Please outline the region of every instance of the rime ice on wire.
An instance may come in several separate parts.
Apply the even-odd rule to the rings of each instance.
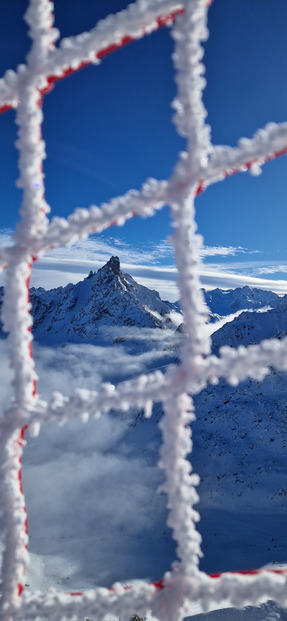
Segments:
[[[262,596],[275,600],[282,606],[287,605],[286,576],[266,571],[249,576],[228,573],[213,579],[199,571],[200,537],[195,526],[198,516],[195,510],[197,475],[193,474],[187,458],[192,448],[190,425],[195,415],[191,395],[198,393],[206,384],[224,377],[233,386],[249,376],[261,380],[272,366],[281,370],[287,368],[287,340],[269,341],[236,350],[226,347],[222,348],[219,356],[210,355],[210,342],[204,329],[206,317],[198,274],[202,238],[196,232],[194,201],[197,194],[208,185],[244,168],[257,173],[263,163],[287,151],[287,124],[269,124],[251,139],[241,139],[237,148],[212,146],[201,93],[205,85],[202,42],[207,38],[207,0],[137,0],[125,10],[101,21],[90,32],[61,40],[58,49],[53,44],[60,34],[53,27],[53,4],[48,0],[30,0],[26,18],[32,43],[26,65],[20,65],[15,73],[8,69],[0,82],[0,111],[17,108],[19,163],[19,185],[24,191],[14,246],[0,250],[0,268],[7,267],[3,314],[4,325],[9,334],[8,340],[10,363],[14,373],[13,384],[14,396],[10,408],[0,416],[1,438],[0,462],[1,526],[5,548],[2,565],[1,614],[3,619],[72,618],[96,617],[102,619],[109,613],[128,618],[135,610],[142,615],[148,608],[163,621],[180,621],[188,612],[188,602],[198,602],[206,609],[213,603],[219,604],[228,595],[230,603],[239,606],[247,602],[256,604]],[[116,406],[122,409],[137,405],[151,414],[151,403],[162,400],[165,414],[160,424],[163,436],[161,466],[165,472],[165,488],[169,512],[168,521],[177,542],[178,561],[174,571],[168,572],[158,584],[150,585],[140,582],[130,590],[117,583],[112,590],[101,588],[74,596],[54,592],[21,594],[27,542],[25,504],[19,481],[24,425],[36,426],[55,418],[60,424],[71,417],[99,416]],[[172,239],[179,276],[179,288],[185,320],[185,342],[181,350],[181,364],[170,368],[164,376],[160,371],[138,377],[115,388],[112,384],[103,385],[98,392],[78,388],[70,398],[57,392],[47,403],[38,398],[35,391],[35,374],[32,353],[31,317],[28,289],[33,260],[53,246],[66,245],[91,233],[102,231],[112,224],[122,224],[132,216],[147,217],[166,204],[170,205],[175,231]],[[148,179],[139,192],[134,190],[99,207],[93,205],[88,209],[78,209],[67,218],[55,218],[49,223],[42,168],[46,148],[41,134],[42,114],[42,98],[55,82],[91,62],[96,64],[108,53],[174,20],[175,51],[173,56],[178,92],[175,102],[175,123],[179,134],[187,139],[186,152],[181,155],[171,178],[163,181]]]

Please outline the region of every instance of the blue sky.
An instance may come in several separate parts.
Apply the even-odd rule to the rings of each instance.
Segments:
[[[45,99],[43,132],[48,158],[45,163],[47,199],[51,207],[51,215],[66,216],[76,208],[99,204],[132,188],[139,188],[147,177],[168,178],[176,161],[178,151],[184,149],[185,141],[177,136],[172,120],[171,102],[175,95],[174,73],[171,60],[173,45],[169,29],[164,29],[132,44],[104,59],[99,66],[90,67],[59,83]],[[215,0],[209,11],[210,36],[205,48],[207,86],[204,97],[214,144],[235,144],[241,136],[251,137],[256,130],[271,121],[282,122],[286,120],[287,85],[285,81],[287,7],[286,0]],[[203,285],[228,287],[249,284],[287,292],[286,211],[286,156],[264,166],[262,175],[255,177],[246,172],[212,186],[197,200],[197,222],[205,240],[202,275]],[[73,248],[60,250],[42,260],[35,269],[34,284],[49,287],[80,279],[91,269],[96,269],[112,254],[118,254],[126,270],[153,288],[159,288],[164,297],[177,298],[174,288],[175,273],[172,254],[167,240],[171,232],[168,207],[149,220],[135,218],[122,228],[116,227]],[[2,241],[15,225],[22,194],[14,187],[17,176],[16,130],[13,111],[0,116],[1,153],[0,186]],[[15,69],[30,49],[26,26],[22,18],[27,0],[3,0],[0,5],[0,76],[8,68]],[[125,0],[55,0],[55,23],[63,37],[77,34],[93,27],[98,20],[127,6]]]

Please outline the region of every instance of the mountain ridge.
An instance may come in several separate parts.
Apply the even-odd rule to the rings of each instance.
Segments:
[[[282,299],[275,293],[271,291],[246,286],[232,289],[224,290],[218,288],[211,290],[203,290],[205,301],[210,310],[211,316],[211,320],[217,320],[218,316],[221,317],[232,314],[240,310],[255,309],[263,308],[268,306],[273,307],[278,305]]]
[[[180,317],[180,306],[178,302],[172,303],[161,299],[159,293],[140,284],[121,269],[120,261],[117,256],[112,256],[107,263],[96,272],[91,270],[85,279],[77,283],[46,290],[42,287],[30,289],[31,311],[33,318],[32,331],[37,342],[53,345],[65,342],[86,343],[94,344],[100,337],[100,333],[104,328],[123,327],[175,329],[171,315],[175,312]],[[240,315],[231,322],[225,324],[221,330],[215,330],[213,349],[218,351],[221,338],[228,344],[235,347],[239,344],[248,344],[248,336],[252,335],[251,342],[279,335],[286,329],[284,317],[287,306],[287,296],[281,297],[270,291],[245,287],[226,290],[216,289],[207,291],[203,289],[203,295],[209,310],[210,323],[214,323],[216,329],[216,322],[242,310]],[[268,318],[269,328],[263,326],[267,311],[272,313],[273,323],[279,326],[277,331],[273,329]],[[257,318],[257,330],[254,326],[253,311],[262,311],[262,316]],[[239,334],[241,329],[246,332],[244,343]],[[4,289],[0,286],[0,306],[2,302]],[[1,328],[1,337],[6,336]],[[259,324],[262,330],[259,335]]]
[[[150,328],[161,328],[172,327],[172,322],[169,316],[173,305],[162,301],[158,293],[139,284],[129,275],[121,270],[119,258],[113,256],[107,263],[96,272],[91,271],[85,279],[74,285],[69,284],[65,287],[61,287],[47,291],[43,289],[31,289],[30,296],[34,321],[33,330],[36,340],[53,344],[57,344],[61,342],[80,342],[93,344],[98,337],[100,329],[105,326],[132,326]]]

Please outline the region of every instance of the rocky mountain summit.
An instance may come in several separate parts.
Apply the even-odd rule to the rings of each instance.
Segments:
[[[37,341],[52,344],[70,342],[95,343],[101,329],[113,326],[135,326],[139,328],[160,328],[171,327],[172,323],[169,316],[172,309],[172,304],[163,302],[158,293],[137,283],[132,277],[121,270],[119,258],[113,256],[105,265],[96,272],[91,271],[83,281],[47,291],[43,288],[31,289],[32,314],[34,319],[33,332]]]

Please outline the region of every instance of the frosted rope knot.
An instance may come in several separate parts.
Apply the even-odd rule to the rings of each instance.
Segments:
[[[14,373],[12,406],[1,416],[0,456],[1,462],[0,493],[2,513],[1,524],[5,549],[2,562],[1,619],[34,619],[39,616],[48,619],[92,616],[102,620],[107,612],[127,618],[135,611],[144,614],[148,607],[162,621],[180,621],[188,610],[188,602],[197,602],[207,609],[213,602],[219,604],[228,595],[232,605],[257,604],[261,596],[275,600],[281,606],[287,606],[287,578],[278,572],[255,572],[250,576],[226,573],[214,579],[199,571],[200,537],[194,526],[198,516],[193,506],[197,501],[196,485],[199,478],[192,473],[187,457],[192,447],[189,423],[194,419],[193,404],[190,395],[198,393],[208,383],[225,377],[232,385],[248,377],[262,379],[271,367],[287,369],[287,338],[235,350],[225,346],[218,357],[210,355],[210,342],[203,328],[207,318],[198,275],[202,239],[196,232],[194,199],[206,186],[246,167],[255,171],[265,162],[287,152],[287,124],[270,124],[258,131],[252,139],[241,139],[237,148],[212,146],[201,93],[205,85],[202,42],[207,38],[207,13],[209,2],[202,0],[139,0],[123,11],[99,22],[90,32],[62,40],[58,49],[53,44],[60,34],[53,26],[53,4],[48,0],[30,0],[26,15],[32,46],[25,65],[20,65],[16,72],[8,70],[0,81],[0,112],[16,107],[16,122],[18,126],[19,174],[18,186],[24,189],[19,221],[13,245],[0,251],[0,269],[6,268],[6,283],[3,307],[3,320],[8,336],[10,363]],[[160,465],[164,470],[170,524],[177,542],[178,561],[176,571],[167,573],[159,584],[151,585],[141,582],[128,591],[118,584],[111,590],[101,588],[72,597],[62,593],[23,593],[23,568],[27,559],[27,537],[25,503],[21,488],[21,459],[25,425],[37,433],[40,424],[53,419],[62,422],[68,418],[102,414],[113,408],[143,407],[149,415],[153,400],[162,401],[165,413],[160,425],[163,436]],[[170,367],[165,376],[159,372],[144,375],[116,387],[107,385],[97,392],[78,389],[71,397],[52,395],[49,402],[43,402],[37,397],[32,346],[29,282],[33,261],[50,248],[68,244],[91,233],[102,231],[135,215],[144,217],[166,204],[170,205],[175,231],[172,239],[179,276],[179,291],[185,319],[186,338],[181,350],[180,367]],[[173,55],[178,93],[174,103],[175,113],[174,120],[178,133],[187,139],[187,151],[181,155],[170,180],[147,179],[140,191],[132,191],[103,205],[77,210],[67,218],[47,218],[49,207],[46,202],[42,165],[45,154],[45,144],[41,134],[42,114],[42,98],[58,80],[92,62],[97,64],[103,56],[140,37],[172,22],[175,50]]]

